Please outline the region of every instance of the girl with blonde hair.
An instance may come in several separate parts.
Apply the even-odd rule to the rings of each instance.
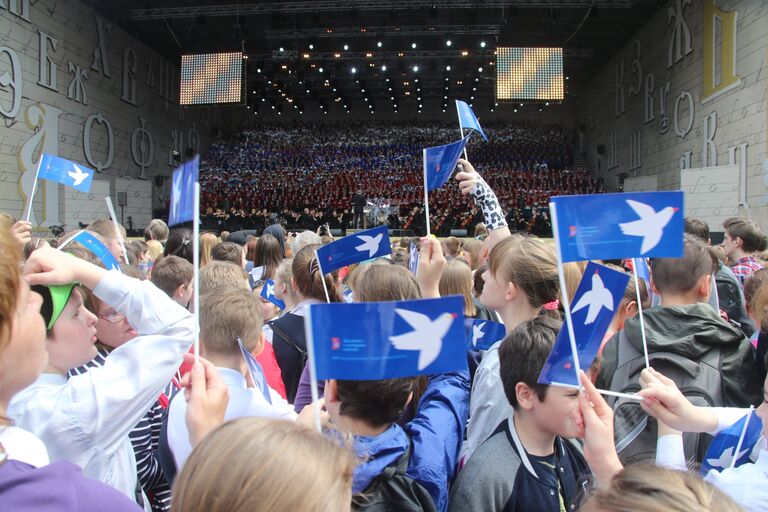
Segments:
[[[352,453],[335,442],[308,428],[287,421],[250,417],[227,422],[206,436],[193,452],[175,482],[172,507],[173,512],[265,512],[280,511],[303,512],[345,512],[350,510],[352,477],[356,461]]]
[[[212,259],[211,253],[212,249],[218,242],[218,237],[213,233],[205,233],[200,236],[200,266],[203,267],[209,263]]]

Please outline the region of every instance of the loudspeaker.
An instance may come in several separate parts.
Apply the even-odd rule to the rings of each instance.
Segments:
[[[159,186],[158,187],[163,185],[165,177],[161,175],[156,175],[154,178],[154,179],[155,186]]]
[[[451,229],[450,234],[450,236],[461,237],[467,237],[469,232],[465,229]]]
[[[124,192],[117,192],[117,202],[119,206],[126,206],[127,204],[127,192],[123,191]]]
[[[601,155],[605,154],[605,146],[604,144],[600,144],[596,146],[596,152]]]

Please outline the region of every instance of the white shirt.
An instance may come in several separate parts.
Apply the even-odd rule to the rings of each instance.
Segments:
[[[735,468],[727,468],[721,471],[711,470],[703,479],[714,485],[729,496],[747,511],[754,512],[768,510],[768,451],[765,438],[761,437],[752,453],[752,459],[757,454],[755,463],[749,462]],[[686,471],[685,458],[682,437],[678,435],[668,435],[658,438],[656,464],[678,470]],[[708,434],[715,435],[732,425],[749,413],[749,409],[715,407],[710,409],[718,416],[718,427]]]
[[[229,390],[229,400],[225,414],[225,421],[245,417],[261,417],[294,420],[297,415],[292,406],[275,391],[269,388],[271,404],[264,398],[262,391],[258,388],[247,388],[245,377],[240,372],[227,368],[217,367],[220,377]],[[187,402],[183,394],[179,393],[174,398],[169,406],[167,426],[167,434],[168,444],[173,455],[177,470],[179,473],[192,451],[186,421]]]
[[[11,426],[7,427],[0,427],[0,444],[2,444],[8,458],[29,464],[35,467],[41,467],[49,464],[49,458],[47,450],[43,442],[33,434],[20,428]]]
[[[94,290],[94,294],[118,312],[126,315],[130,324],[136,328],[139,336],[111,352],[103,366],[66,380],[62,375],[42,374],[35,383],[16,395],[9,405],[8,414],[21,427],[34,433],[45,443],[52,461],[66,460],[81,467],[84,475],[102,481],[134,500],[137,482],[135,457],[128,435],[154,402],[172,377],[192,343],[194,332],[194,317],[150,282],[129,278],[117,272],[109,272]]]
[[[464,463],[479,446],[494,432],[501,422],[512,416],[514,411],[505,394],[500,376],[499,348],[501,341],[492,345],[485,353],[476,371],[470,398],[470,415],[467,427],[467,438],[462,447],[460,458]]]

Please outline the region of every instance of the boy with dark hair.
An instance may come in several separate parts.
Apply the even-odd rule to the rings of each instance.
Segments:
[[[716,297],[710,297],[710,303],[726,313],[729,319],[737,322],[746,336],[751,336],[755,330],[754,324],[747,313],[746,306],[741,283],[728,266],[718,258],[718,268],[715,278],[717,293]],[[684,231],[707,245],[711,245],[709,226],[704,220],[692,217],[684,217]]]
[[[531,510],[556,512],[575,509],[577,498],[589,476],[589,469],[578,445],[569,440],[580,434],[581,420],[578,404],[578,390],[538,384],[538,378],[555,341],[561,322],[550,317],[538,316],[517,326],[502,342],[499,349],[500,375],[505,394],[514,411],[512,415],[501,423],[493,434],[476,449],[459,475],[452,491],[450,509],[457,512],[474,510],[491,511],[522,511]]]
[[[243,268],[245,268],[246,263],[244,249],[240,246],[232,242],[222,242],[215,245],[211,250],[211,260],[231,262]]]
[[[717,350],[722,382],[723,402],[714,405],[742,407],[760,400],[760,382],[754,382],[753,369],[755,365],[753,348],[740,329],[723,320],[720,316],[707,302],[711,292],[711,277],[718,269],[717,260],[710,248],[687,234],[684,240],[684,255],[680,258],[662,258],[651,260],[651,281],[654,292],[660,296],[661,304],[644,312],[645,332],[649,355],[659,352],[676,354],[698,363],[712,352]],[[623,350],[638,350],[642,355],[643,351],[639,317],[626,320],[624,329],[615,335],[605,346],[601,370],[596,382],[597,388],[610,389]]]
[[[388,510],[401,510],[408,506],[416,506],[425,511],[445,511],[448,507],[448,490],[454,476],[468,413],[469,373],[465,371],[428,376],[428,384],[419,400],[413,419],[401,426],[396,422],[413,398],[415,378],[407,378],[373,381],[328,380],[324,392],[326,408],[332,421],[343,431],[354,434],[354,450],[363,462],[355,470],[353,481],[353,494],[362,496],[359,503],[353,499],[354,509],[365,509],[366,499],[373,497],[374,509],[386,502],[389,506]],[[401,479],[397,492],[391,493],[393,476]]]
[[[175,301],[184,307],[188,306],[193,293],[193,265],[184,259],[176,256],[171,255],[159,259],[153,267],[150,279],[152,283],[164,292]]]
[[[722,244],[731,269],[742,285],[747,277],[753,272],[764,267],[756,258],[754,253],[765,251],[768,245],[765,237],[756,223],[745,218],[734,217],[724,220],[723,225],[725,236]]]

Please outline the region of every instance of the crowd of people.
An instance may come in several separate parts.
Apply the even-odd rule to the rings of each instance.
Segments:
[[[393,229],[405,229],[423,235],[426,221],[422,210],[414,215],[414,208],[423,208],[422,148],[452,142],[459,137],[455,126],[399,125],[376,122],[367,124],[264,126],[257,131],[245,131],[234,140],[221,141],[210,147],[201,162],[201,204],[206,228],[232,231],[264,228],[279,214],[294,228],[315,229],[324,223],[337,230],[359,226],[354,217],[353,197],[358,193],[372,208],[385,204],[393,207],[380,216],[373,212],[368,215],[368,227],[385,222]],[[548,219],[537,213],[546,207],[552,195],[604,192],[603,183],[585,170],[572,167],[574,150],[569,132],[560,126],[520,122],[515,124],[488,124],[484,129],[491,135],[488,144],[477,137],[469,142],[467,149],[470,160],[494,190],[509,216],[510,225],[516,230],[546,234]],[[450,229],[465,229],[470,232],[483,220],[477,210],[467,210],[456,185],[452,183],[430,193],[430,223],[434,232],[450,234]]]
[[[67,234],[52,240],[34,238],[29,223],[0,216],[0,501],[4,509],[18,511],[267,511],[328,512],[356,510],[493,511],[517,510],[668,511],[756,511],[768,508],[768,384],[765,361],[768,339],[768,273],[761,258],[767,242],[758,225],[741,217],[726,220],[723,247],[711,247],[708,224],[687,217],[681,258],[650,259],[650,285],[631,279],[593,365],[579,376],[582,390],[537,382],[562,326],[563,292],[571,299],[586,265],[574,262],[563,264],[567,290],[561,290],[554,245],[533,235],[512,234],[494,189],[464,160],[456,179],[486,228],[477,239],[402,237],[389,256],[322,274],[315,250],[334,239],[327,231],[290,233],[280,224],[267,225],[257,238],[245,232],[206,233],[194,244],[192,229],[151,221],[142,240],[125,241],[125,231],[106,218],[86,227],[122,263],[119,270],[105,270],[102,260]],[[484,351],[467,350],[467,367],[453,372],[383,380],[328,380],[320,383],[321,400],[313,403],[305,320],[312,305],[327,301],[378,302],[448,296],[462,296],[465,317],[502,322],[507,335]],[[704,460],[711,438],[748,414],[754,406],[763,429],[758,443],[742,446],[747,461],[736,466],[727,461],[700,476],[696,470]],[[195,304],[194,249],[200,246],[199,303]],[[601,389],[635,394],[636,401],[601,395]],[[626,273],[630,261],[601,262]],[[643,365],[642,342],[646,340],[651,367]],[[199,335],[199,362],[189,350]],[[199,334],[195,330],[194,309],[199,311]],[[323,433],[313,428],[319,414]],[[637,313],[644,309],[644,328]]]

